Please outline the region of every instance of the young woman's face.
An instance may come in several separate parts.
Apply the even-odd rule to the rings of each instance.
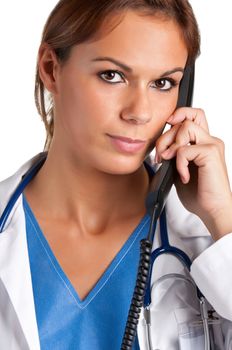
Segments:
[[[155,142],[167,120],[174,110],[177,102],[179,85],[187,58],[187,50],[178,27],[173,21],[143,16],[131,11],[127,13],[121,23],[109,33],[106,29],[106,35],[102,35],[99,40],[84,43],[73,48],[70,57],[67,62],[56,71],[56,91],[53,95],[55,108],[55,129],[53,146],[61,149],[79,165],[90,166],[101,171],[113,174],[127,174],[136,171],[141,165],[148,151],[155,146]]]

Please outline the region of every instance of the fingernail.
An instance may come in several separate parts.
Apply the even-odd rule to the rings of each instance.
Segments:
[[[181,180],[183,184],[187,184],[188,182],[188,181],[185,176],[181,175],[180,178],[181,176]]]
[[[172,115],[168,118],[167,122],[172,122],[174,118],[174,115]]]
[[[155,159],[156,160],[154,160],[156,164],[162,163],[161,162],[161,158],[156,152]]]

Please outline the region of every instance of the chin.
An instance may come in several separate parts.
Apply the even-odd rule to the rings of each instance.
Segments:
[[[128,156],[125,160],[125,157],[121,158],[119,157],[118,159],[111,161],[105,163],[102,170],[106,173],[114,175],[128,175],[136,172],[143,165],[144,157],[138,158],[139,157],[133,158],[134,157],[130,158]]]

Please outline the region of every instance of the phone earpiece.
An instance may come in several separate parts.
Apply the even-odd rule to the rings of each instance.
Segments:
[[[180,84],[178,100],[177,105],[177,107],[183,107],[185,106],[190,107],[192,104],[193,95],[194,85],[195,65],[193,64],[191,65],[187,65],[185,68],[183,77]]]

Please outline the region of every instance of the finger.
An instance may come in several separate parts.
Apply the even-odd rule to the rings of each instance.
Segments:
[[[199,148],[201,147],[194,145],[190,146],[181,147],[178,151],[176,157],[176,168],[180,176],[181,180],[183,184],[187,184],[188,183],[190,179],[189,164],[190,161],[196,161],[193,163],[199,163],[199,159],[198,159],[201,155],[202,150],[202,146],[200,150]]]
[[[179,148],[186,145],[193,144],[209,143],[212,142],[212,137],[203,129],[199,126],[188,120],[187,120],[181,124],[178,124],[174,126],[168,131],[160,137],[158,141],[156,146],[157,156],[160,158],[169,159],[175,156],[178,149]]]
[[[177,109],[176,109],[174,113],[168,118],[167,122],[172,125],[183,122],[185,120],[189,120],[193,122],[197,125],[198,125],[208,132],[209,132],[209,129],[207,121],[204,110],[198,108],[182,107]]]
[[[226,173],[224,162],[220,148],[215,142],[210,144],[197,145],[185,146],[179,148],[176,156],[176,167],[181,179],[184,184],[188,183],[190,179],[189,162],[193,161],[194,164],[200,169],[200,168],[206,172],[205,176],[207,179],[210,171],[206,169],[209,167],[214,170],[214,175],[216,172],[216,168],[219,172],[219,167],[221,170],[221,172]],[[218,182],[218,176],[214,176],[215,182],[215,187]],[[220,178],[223,179],[222,175]]]
[[[166,146],[166,150],[159,154],[162,158],[167,159],[169,159],[175,156],[179,148],[185,146],[192,144],[201,144],[214,143],[214,138],[208,134],[208,132],[200,127],[200,126],[189,120],[185,120],[180,126],[176,132],[171,134],[171,138],[169,134],[169,137],[165,144]],[[163,147],[161,147],[157,150],[163,149]]]
[[[178,131],[181,126],[181,124],[176,124],[170,129],[161,135],[156,142],[156,154],[159,159],[159,156],[175,142],[175,139]]]

